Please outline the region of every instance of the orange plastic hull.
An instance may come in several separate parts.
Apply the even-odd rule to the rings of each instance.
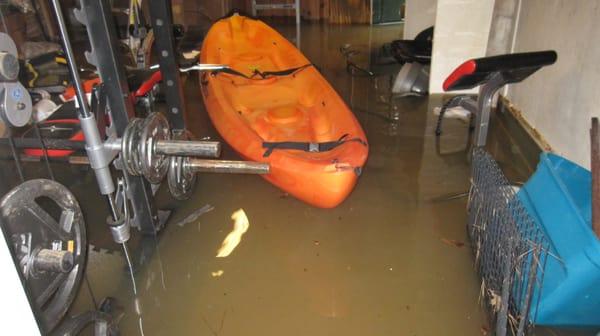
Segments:
[[[202,95],[211,120],[222,137],[243,157],[250,160],[270,163],[271,171],[265,178],[275,185],[301,200],[318,207],[331,208],[341,203],[351,193],[368,155],[368,147],[363,130],[351,111],[315,67],[307,66],[291,74],[264,78],[256,76],[251,79],[226,72],[201,74]],[[273,29],[260,21],[236,15],[215,23],[205,38],[201,54],[201,63],[225,64],[250,77],[256,69],[262,72],[280,71],[301,67],[310,63],[295,47]],[[318,152],[284,149],[275,149],[269,157],[264,157],[263,142],[315,142],[319,143],[338,140],[345,135],[349,139],[360,139],[364,142],[354,141],[346,142],[329,151]]]

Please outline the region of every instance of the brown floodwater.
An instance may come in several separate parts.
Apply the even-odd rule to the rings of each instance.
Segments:
[[[173,210],[168,223],[158,236],[141,239],[138,234],[129,244],[135,264],[134,276],[139,294],[135,298],[122,250],[110,241],[104,222],[106,205],[98,196],[83,195],[81,201],[87,216],[89,239],[94,248],[89,253],[87,275],[95,300],[108,296],[117,298],[121,313],[119,326],[123,335],[162,335],[483,335],[490,329],[478,301],[480,288],[466,234],[466,198],[445,199],[468,190],[469,164],[465,150],[467,125],[457,121],[447,121],[441,145],[436,145],[434,130],[437,117],[432,113],[433,108],[440,105],[442,97],[393,99],[389,94],[389,74],[375,77],[349,76],[338,47],[347,42],[362,53],[354,58],[361,67],[375,62],[374,52],[384,43],[402,36],[402,26],[333,26],[322,24],[302,24],[302,49],[350,106],[363,126],[370,144],[369,159],[354,191],[343,204],[332,210],[318,209],[298,201],[257,176],[239,175],[201,174],[191,200],[180,202],[172,201],[164,185],[158,192],[158,206]],[[190,127],[196,136],[218,138],[207,117],[195,78],[187,78],[185,87]],[[228,257],[216,258],[217,251],[234,226],[231,215],[242,208],[250,225],[239,243]],[[83,285],[71,313],[81,312],[92,307],[92,295]],[[72,187],[79,195],[95,181],[88,172],[87,178]],[[210,210],[196,219],[184,220],[193,212],[208,205]],[[225,145],[224,158],[239,158]],[[293,26],[280,26],[288,34],[294,34]],[[376,70],[389,71],[388,67],[375,66]]]

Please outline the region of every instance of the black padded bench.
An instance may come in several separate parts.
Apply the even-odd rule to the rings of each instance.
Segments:
[[[507,84],[521,82],[542,67],[555,63],[557,59],[556,51],[533,52],[510,54],[473,59],[466,61],[455,69],[446,79],[443,84],[443,90],[450,91],[469,89],[481,86],[477,102],[471,96],[463,95],[454,97],[443,107],[439,117],[436,135],[441,135],[441,123],[445,110],[454,106],[460,106],[470,111],[476,117],[474,145],[480,147],[485,146],[489,123],[489,119],[492,106],[492,99],[497,90]]]
[[[553,64],[557,59],[557,55],[555,51],[543,51],[539,52],[518,53],[503,55],[472,59],[463,63],[452,72],[443,83],[443,89],[446,91],[452,91],[472,88],[484,84],[495,75],[499,75],[505,80],[503,85],[513,83],[520,82],[535,72],[542,67]]]
[[[396,40],[391,43],[391,48],[392,54],[397,61],[402,64],[416,62],[429,65],[431,61],[432,47],[434,28],[433,26],[422,31],[412,40]]]

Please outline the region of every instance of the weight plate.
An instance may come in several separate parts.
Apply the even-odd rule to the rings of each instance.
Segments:
[[[172,156],[169,162],[169,168],[167,178],[170,193],[176,200],[185,200],[190,197],[196,182],[196,173],[190,169],[187,163],[190,157]],[[191,140],[191,134],[187,131],[177,131],[173,133],[173,138],[176,140]]]
[[[137,176],[141,174],[140,161],[138,151],[138,145],[139,139],[140,127],[144,120],[138,118],[134,118],[129,124],[126,129],[123,135],[122,140],[122,149],[121,154],[123,165],[126,170],[130,175]]]
[[[11,249],[27,287],[30,298],[44,335],[49,333],[63,318],[74,299],[82,279],[86,257],[86,231],[83,216],[78,203],[72,193],[64,186],[51,180],[37,179],[27,181],[13,189],[0,200],[1,226],[6,239],[12,243]],[[33,273],[34,255],[41,249],[71,252],[73,257],[73,267],[68,273],[45,271]]]
[[[139,137],[138,149],[139,161],[142,175],[150,182],[154,184],[160,183],[167,173],[169,162],[167,157],[156,153],[154,149],[157,142],[161,140],[170,140],[170,135],[168,122],[162,114],[158,113],[153,113],[146,118],[141,126],[141,131]]]

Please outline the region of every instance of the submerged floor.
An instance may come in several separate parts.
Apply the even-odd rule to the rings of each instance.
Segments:
[[[466,232],[466,198],[442,201],[445,196],[468,191],[469,165],[463,149],[467,127],[459,122],[447,123],[442,148],[437,148],[434,133],[436,118],[431,111],[440,104],[440,97],[391,100],[388,93],[389,77],[352,77],[345,71],[345,62],[339,51],[340,44],[349,43],[365,52],[361,61],[366,65],[371,57],[367,51],[376,49],[383,43],[401,36],[402,26],[330,26],[317,24],[302,26],[302,50],[319,68],[355,112],[367,134],[370,145],[370,156],[356,189],[342,205],[332,210],[317,209],[295,200],[257,176],[200,175],[195,193],[188,202],[174,202],[163,187],[159,192],[160,206],[175,209],[168,224],[158,237],[130,243],[137,265],[135,275],[138,293],[136,300],[121,250],[108,240],[102,216],[87,216],[91,242],[96,247],[89,254],[88,277],[94,298],[117,297],[125,312],[119,324],[123,335],[162,335],[481,335],[490,332],[485,316],[479,306],[479,282],[473,267]],[[218,138],[207,118],[195,79],[186,82],[187,109],[195,135]],[[249,228],[238,247],[226,258],[215,258],[223,240],[233,228],[232,213],[242,208],[249,219]],[[83,286],[73,311],[82,311],[93,305],[89,291]],[[185,220],[196,210],[207,205],[213,208],[196,219]],[[238,158],[227,147],[225,158]],[[398,116],[398,121],[390,121],[390,115]]]

